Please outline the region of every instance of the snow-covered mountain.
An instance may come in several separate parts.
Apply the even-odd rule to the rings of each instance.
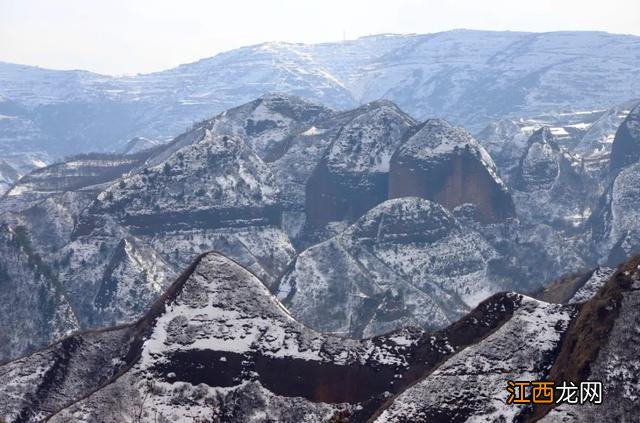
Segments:
[[[565,112],[547,113],[535,116],[524,116],[501,119],[490,124],[477,134],[477,138],[492,156],[501,172],[501,176],[507,180],[515,176],[513,173],[527,146],[527,142],[534,132],[543,128],[547,127],[559,147],[575,156],[580,157],[587,171],[594,173],[608,171],[611,148],[615,135],[619,127],[633,108],[640,103],[640,100],[630,100],[611,107],[596,110],[592,109],[576,110],[572,112]]]
[[[390,160],[395,151],[406,140],[407,134],[415,128],[416,122],[391,102],[374,102],[349,112],[353,117],[345,123],[334,136],[330,145],[308,179],[305,196],[306,221],[309,226],[321,226],[331,222],[357,219],[374,206],[387,199],[389,195],[389,182]]]
[[[51,162],[51,157],[46,154],[30,153],[17,153],[13,154],[7,154],[0,158],[0,196],[7,191],[22,177],[32,171],[46,166],[48,162]]]
[[[48,301],[60,316],[72,310],[74,328],[90,329],[127,322],[139,316],[194,257],[207,250],[217,249],[257,275],[290,307],[295,316],[316,329],[344,332],[356,337],[377,334],[409,323],[433,330],[449,324],[492,293],[505,289],[528,292],[567,273],[594,267],[615,248],[615,241],[602,242],[591,219],[562,220],[580,210],[596,210],[600,194],[590,186],[606,187],[611,176],[580,170],[578,154],[568,151],[547,128],[533,134],[510,176],[503,181],[489,154],[469,133],[442,120],[429,120],[420,125],[392,103],[380,100],[342,113],[286,94],[269,94],[198,123],[172,141],[132,154],[83,154],[33,172],[21,179],[0,201],[0,216],[9,233],[17,233],[30,247],[22,251],[25,259],[0,258],[17,296],[29,294],[54,283],[35,279],[17,263],[43,262],[60,283],[55,301]],[[10,339],[3,354],[8,358],[58,339],[63,332],[47,329],[58,324],[42,301],[28,311],[36,314],[31,345]],[[632,235],[636,225],[631,212],[604,214],[603,229],[624,218]],[[5,297],[0,303],[11,314],[14,297]],[[632,168],[621,171],[619,180],[639,174]],[[625,246],[620,261],[636,248],[633,242]],[[329,296],[336,313],[325,313]],[[12,321],[24,311],[19,306]],[[631,203],[638,197],[629,190]]]
[[[303,415],[312,421],[520,420],[575,416],[576,409],[505,406],[506,380],[522,378],[581,381],[594,374],[626,400],[583,414],[624,419],[633,414],[637,349],[631,327],[636,320],[637,256],[616,273],[611,269],[640,248],[638,161],[627,153],[621,167],[610,166],[610,154],[600,154],[597,168],[582,165],[593,150],[577,151],[584,133],[572,144],[551,127],[536,128],[518,148],[517,164],[507,170],[495,163],[482,144],[501,152],[516,138],[495,130],[481,144],[466,131],[438,118],[419,123],[389,101],[378,101],[346,111],[336,111],[290,95],[269,94],[198,123],[171,141],[131,154],[110,153],[78,155],[25,175],[0,200],[0,283],[10,294],[0,297],[2,360],[12,359],[57,341],[54,345],[0,366],[0,375],[11,382],[0,387],[0,418],[8,421],[131,420],[154,421],[165,419],[243,421],[271,416],[280,420],[299,421]],[[637,145],[636,107],[614,131],[612,124],[622,113],[602,113],[591,122],[604,122],[600,134],[612,139],[610,151]],[[535,292],[538,300],[519,294],[500,291]],[[565,222],[580,206],[581,218]],[[623,375],[611,370],[613,365],[625,368]],[[478,383],[491,389],[471,390]]]
[[[267,421],[272,418],[283,422],[464,421],[629,421],[636,413],[638,346],[628,324],[638,321],[639,256],[634,257],[604,282],[601,289],[579,306],[548,303],[513,293],[500,293],[486,300],[458,322],[438,332],[405,329],[361,341],[319,333],[297,322],[259,279],[233,261],[217,253],[205,253],[195,260],[137,322],[104,330],[74,334],[45,349],[0,366],[0,373],[7,382],[0,386],[0,417],[6,421],[195,421]],[[596,380],[603,382],[602,404],[506,405],[508,380],[549,380],[554,382]]]
[[[83,71],[58,71],[0,62],[0,154],[31,151],[50,153],[56,158],[73,153],[120,150],[131,138],[169,139],[195,122],[270,92],[279,91],[304,97],[337,109],[348,109],[377,99],[389,99],[417,119],[440,117],[476,132],[492,121],[508,116],[531,116],[542,113],[603,108],[640,96],[640,37],[594,32],[567,32],[535,33],[456,30],[424,35],[379,35],[341,42],[309,45],[272,42],[238,49],[162,72],[128,77],[111,77]]]
[[[40,260],[50,266],[63,285],[64,298],[70,305],[80,328],[97,328],[126,322],[139,316],[177,274],[199,253],[213,249],[221,251],[255,273],[275,291],[297,254],[294,244],[301,248],[330,238],[379,203],[388,199],[389,165],[392,156],[418,127],[416,122],[390,102],[375,102],[350,111],[337,112],[288,95],[270,94],[199,123],[169,143],[128,155],[110,153],[81,155],[33,172],[20,180],[0,201],[0,214],[10,230],[17,231],[32,245],[27,260]],[[446,317],[430,322],[424,316],[418,322],[426,327],[443,327],[497,288],[476,283],[473,291],[468,287],[447,295],[452,286],[437,287],[443,294],[439,314]],[[495,253],[477,232],[468,232],[456,222],[450,239],[466,238],[486,246],[467,271],[469,275],[483,274]],[[32,329],[42,335],[33,346],[11,341],[6,353],[8,357],[57,339],[60,333],[46,330],[50,318],[43,308],[34,309],[43,323]],[[18,296],[39,289],[39,284],[22,272],[11,260],[0,260],[9,271]],[[434,231],[447,230],[412,213],[404,217],[405,233],[413,227],[434,225]],[[496,174],[489,159],[483,158],[480,147],[473,143],[472,156],[487,175]],[[331,207],[341,211],[344,200],[354,205],[349,213],[331,215],[320,223],[315,218]],[[399,263],[399,279],[413,277],[410,262]],[[420,271],[425,274],[446,273],[444,262]],[[480,199],[459,191],[456,198],[473,204]],[[380,333],[381,328],[354,329],[352,334]],[[455,155],[450,151],[433,151],[444,162]],[[465,141],[461,146],[476,142],[461,129]],[[392,319],[385,327],[398,327],[403,320]],[[331,192],[340,194],[330,203],[326,199]],[[451,254],[463,257],[466,246],[460,246],[463,250]],[[439,173],[446,181],[448,170],[440,169]],[[384,288],[378,295],[394,296]],[[7,296],[6,309],[9,314],[12,304]],[[330,188],[332,182],[340,183],[339,190]],[[443,211],[446,221],[454,218]],[[428,198],[428,193],[415,193]]]
[[[158,419],[244,421],[267,414],[281,421],[327,421],[341,414],[362,420],[394,393],[426,374],[441,360],[479,339],[508,320],[523,298],[513,294],[497,296],[477,309],[474,316],[462,321],[463,330],[453,332],[446,330],[432,334],[413,329],[405,329],[367,340],[355,340],[318,333],[297,322],[256,277],[233,261],[217,253],[208,253],[199,257],[167,290],[143,317],[134,324],[73,335],[46,349],[0,367],[0,373],[12,381],[0,387],[4,400],[0,405],[0,416],[8,421],[50,419],[54,421],[110,419],[154,421]]]

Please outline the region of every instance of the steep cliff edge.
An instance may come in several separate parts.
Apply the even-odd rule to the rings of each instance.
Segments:
[[[416,196],[436,201],[450,209],[465,203],[471,203],[477,207],[480,219],[484,222],[498,222],[514,216],[514,206],[511,197],[497,175],[495,165],[486,151],[463,129],[454,127],[444,120],[433,119],[425,122],[416,133],[395,152],[390,163],[389,188],[389,198],[395,198],[409,196]]]

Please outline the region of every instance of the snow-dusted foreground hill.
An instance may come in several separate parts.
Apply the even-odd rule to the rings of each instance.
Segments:
[[[609,278],[595,294],[581,305],[550,304],[517,294],[498,294],[486,300],[460,321],[439,332],[405,329],[360,341],[322,334],[299,324],[255,276],[219,253],[205,253],[189,266],[140,320],[132,324],[99,331],[78,333],[31,355],[0,366],[0,374],[5,382],[0,388],[0,417],[8,422],[21,421],[215,421],[236,422],[277,420],[286,422],[387,421],[529,421],[540,418],[555,422],[561,416],[569,421],[630,421],[636,412],[638,346],[628,325],[638,321],[636,292],[640,283],[640,257],[634,257]],[[506,404],[508,380],[544,380],[577,382],[594,379],[603,381],[603,404],[598,406],[564,404],[555,408]]]

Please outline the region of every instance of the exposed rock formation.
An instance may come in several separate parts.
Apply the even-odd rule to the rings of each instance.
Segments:
[[[415,124],[412,118],[405,114],[390,102],[376,102],[355,110],[356,116],[341,128],[307,182],[305,199],[307,215],[307,224],[311,226],[319,226],[332,221],[353,221],[370,209],[388,198],[388,184],[389,162],[393,153],[403,140],[404,136]]]
[[[559,155],[560,150],[549,129],[545,127],[537,131],[529,138],[527,148],[520,160],[518,176],[519,187],[524,190],[533,190],[549,188],[559,175],[560,171]]]
[[[560,228],[567,227],[574,227],[583,222],[590,212],[590,206],[597,201],[597,193],[596,184],[584,170],[582,161],[559,147],[549,128],[545,127],[534,132],[529,139],[515,172],[513,196],[518,216],[528,224],[549,224]],[[590,187],[594,188],[591,192]]]
[[[103,191],[79,218],[70,242],[62,252],[69,257],[68,265],[63,268],[68,290],[74,293],[89,327],[101,326],[106,322],[117,323],[135,318],[160,294],[179,269],[204,250],[218,249],[235,258],[272,285],[292,258],[294,251],[286,235],[279,229],[281,210],[277,202],[277,187],[268,168],[240,138],[216,135],[205,129],[203,139],[186,146],[161,163],[124,178]]]
[[[617,131],[612,145],[610,166],[612,171],[617,171],[626,166],[640,160],[640,105],[637,105],[627,117]]]
[[[600,203],[589,222],[587,235],[593,250],[594,259],[612,266],[616,266],[640,248],[640,228],[638,222],[640,222],[640,163],[635,163],[621,170],[609,188],[602,197]]]
[[[0,386],[0,416],[6,421],[139,421],[143,422],[220,420],[234,423],[269,418],[284,422],[389,421],[480,421],[533,422],[632,421],[637,413],[637,375],[639,370],[637,333],[640,277],[640,256],[628,261],[581,305],[550,304],[512,293],[497,294],[479,304],[471,313],[442,331],[430,333],[408,328],[362,341],[318,333],[297,322],[258,279],[236,263],[217,253],[206,253],[189,266],[140,320],[135,323],[100,331],[78,333],[32,355],[1,365],[0,373],[7,382]],[[548,380],[556,382],[597,380],[603,383],[602,404],[539,404],[532,406],[506,403],[508,380]]]
[[[454,127],[445,121],[436,119],[426,121],[417,132],[395,152],[391,159],[389,181],[389,198],[395,198],[409,196],[417,196],[436,201],[450,209],[465,203],[471,203],[477,207],[480,219],[484,222],[498,222],[514,215],[514,207],[511,197],[497,175],[495,166],[486,151],[463,129]]]

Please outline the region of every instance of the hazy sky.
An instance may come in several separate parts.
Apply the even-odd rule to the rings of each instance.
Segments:
[[[596,30],[640,35],[640,0],[398,0],[227,0],[221,1],[207,0],[0,0],[0,60],[61,69],[85,69],[108,74],[132,74],[161,70],[241,46],[270,41],[311,42],[334,41],[379,33],[428,33],[458,28],[533,31],[574,30]]]

